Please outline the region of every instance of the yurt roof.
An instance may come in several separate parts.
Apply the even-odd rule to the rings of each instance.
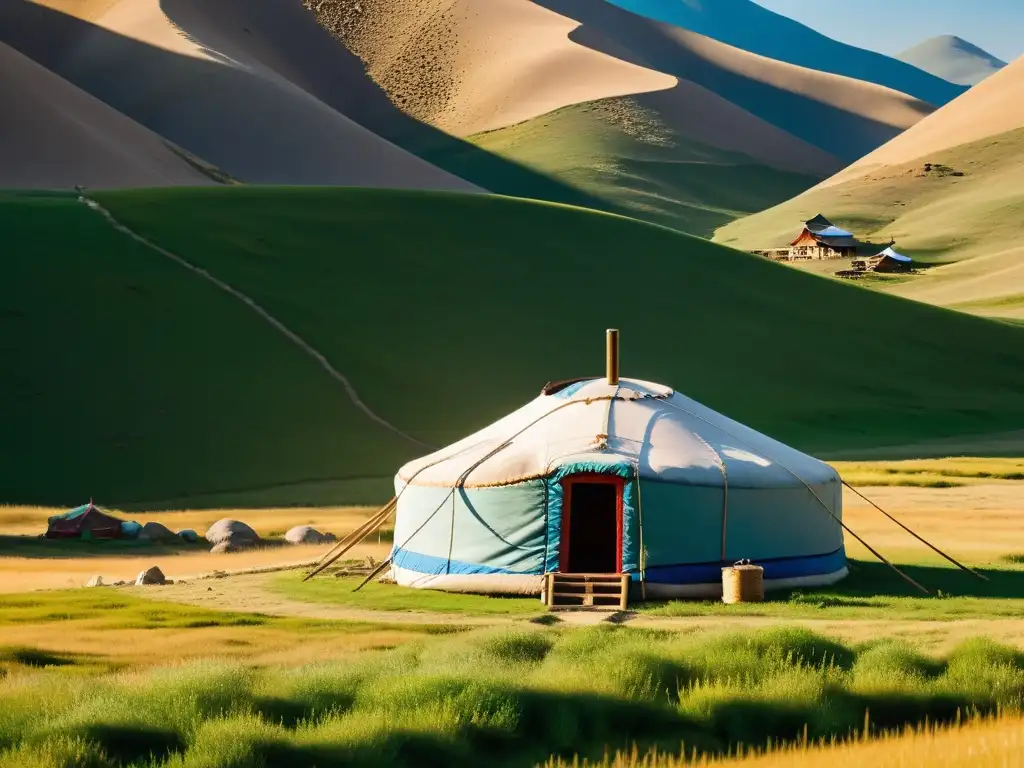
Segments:
[[[730,488],[794,487],[833,481],[838,477],[828,465],[721,414],[663,385],[628,378],[611,385],[604,377],[575,382],[550,394],[543,394],[493,424],[441,450],[406,464],[397,474],[400,484],[479,487],[508,485],[551,476],[560,469],[575,466],[631,465],[640,478],[673,483]]]

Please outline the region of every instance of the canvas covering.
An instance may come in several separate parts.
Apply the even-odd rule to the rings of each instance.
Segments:
[[[615,385],[596,379],[575,383],[551,395],[542,395],[492,425],[448,447],[403,466],[395,479],[398,501],[392,562],[395,579],[402,584],[458,590],[539,593],[543,573],[559,570],[564,478],[594,473],[622,477],[621,567],[648,585],[705,589],[720,582],[720,566],[745,558],[764,564],[766,579],[779,583],[823,583],[846,574],[841,525],[841,483],[833,468],[661,385],[628,379]]]

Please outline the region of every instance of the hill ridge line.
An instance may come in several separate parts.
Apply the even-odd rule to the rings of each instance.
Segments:
[[[79,191],[78,201],[102,216],[117,230],[127,235],[141,244],[206,280],[221,290],[241,301],[287,338],[311,357],[333,378],[341,384],[352,403],[370,419],[399,436],[422,447],[433,450],[435,447],[404,432],[377,414],[362,401],[354,387],[346,376],[332,366],[325,356],[247,295],[216,277],[204,269],[193,264],[182,257],[156,244],[137,233],[116,219],[110,211],[97,201],[86,196],[83,191]]]

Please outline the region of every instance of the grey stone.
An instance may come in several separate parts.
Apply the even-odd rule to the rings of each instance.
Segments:
[[[177,536],[183,540],[190,543],[196,543],[199,539],[199,535],[195,530],[189,529],[185,529],[178,531]]]
[[[318,544],[336,541],[336,536],[331,533],[322,533],[307,525],[292,527],[285,535],[285,540],[292,544]]]
[[[86,584],[87,587],[97,587],[106,586],[101,575],[95,575],[90,578]]]
[[[135,586],[150,585],[159,585],[167,582],[164,575],[159,567],[154,566],[144,571],[140,572],[135,582]]]
[[[227,543],[234,547],[239,548],[256,545],[260,542],[260,538],[252,528],[244,523],[239,521],[225,518],[214,523],[207,531],[205,535],[206,540],[215,545]]]
[[[176,536],[169,528],[158,522],[151,521],[144,524],[138,538],[159,542],[167,542],[176,540]]]

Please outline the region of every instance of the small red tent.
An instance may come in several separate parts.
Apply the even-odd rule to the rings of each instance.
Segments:
[[[47,538],[65,538],[104,539],[121,538],[122,534],[121,521],[101,511],[91,503],[81,506],[63,514],[51,517],[48,521]]]

